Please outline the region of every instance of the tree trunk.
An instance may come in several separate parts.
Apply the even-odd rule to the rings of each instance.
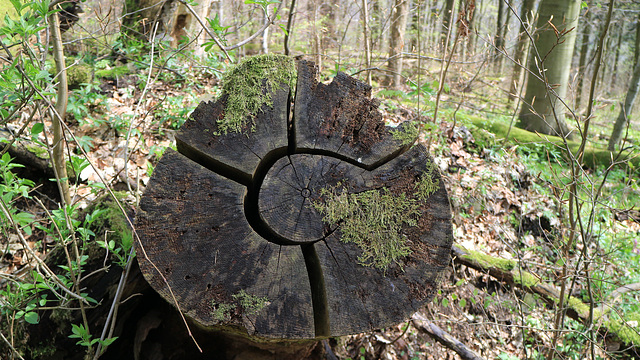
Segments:
[[[401,75],[403,68],[403,62],[402,53],[404,46],[404,40],[409,8],[409,0],[395,0],[395,4],[392,10],[389,49],[389,69],[392,73],[387,77],[388,81],[388,84],[398,89],[403,83],[403,79]]]
[[[614,126],[608,145],[608,150],[613,151],[620,142],[629,122],[629,117],[637,96],[640,86],[640,63],[636,62],[635,65],[633,74],[626,97]]]
[[[465,56],[463,60],[464,61],[474,55],[475,47],[476,31],[474,30],[475,26],[476,16],[476,0],[466,0],[466,10],[467,12],[468,26],[467,45],[465,51]]]
[[[63,206],[72,205],[66,166],[65,155],[65,144],[66,144],[62,122],[64,121],[68,102],[68,83],[62,38],[58,13],[53,13],[49,18],[49,26],[53,48],[53,54],[56,66],[56,79],[58,83],[56,93],[56,97],[55,111],[50,111],[53,115],[51,120],[53,137],[51,147],[52,164],[56,175],[56,181],[58,184]]]
[[[634,60],[634,64],[638,64],[638,62],[640,58],[640,15],[639,13],[638,18],[636,24],[636,36],[635,41]]]
[[[203,20],[207,18],[211,9],[211,1],[207,0],[199,1],[197,4],[191,5],[191,9],[181,2],[177,0],[172,0],[173,5],[165,5],[163,8],[164,13],[160,16],[162,22],[167,29],[172,40],[171,47],[176,48],[196,37],[196,41],[190,46],[196,56],[202,56],[204,53],[203,45],[205,41],[206,32],[202,31],[202,27],[196,17],[196,15]],[[157,31],[161,33],[161,28]]]
[[[504,44],[503,29],[506,25],[504,20],[505,16],[505,0],[498,0],[498,12],[497,17],[496,30],[494,38],[494,60],[493,58],[494,68],[495,72],[499,74],[501,70],[501,67],[503,58],[502,53],[505,49],[504,48]]]
[[[514,54],[513,57],[515,62],[511,80],[511,86],[508,101],[512,102],[521,96],[520,91],[520,86],[526,78],[526,74],[524,70],[525,63],[529,49],[529,39],[526,34],[531,29],[533,22],[535,10],[534,7],[536,0],[524,0],[521,6],[519,17],[521,21],[520,24],[520,28]]]
[[[268,54],[269,52],[269,27],[265,28],[262,34],[262,53],[264,54]],[[263,15],[264,20],[263,20],[265,23],[269,21],[268,16],[265,12]]]
[[[591,12],[587,12],[585,20],[584,33],[583,31],[578,70],[580,74],[578,77],[578,83],[576,89],[576,96],[575,107],[579,108],[581,104],[582,96],[584,85],[584,81],[587,77],[587,66],[586,62],[587,56],[589,52],[589,48],[592,25],[590,21],[591,16]]]
[[[622,44],[622,40],[625,30],[625,23],[626,22],[622,21],[618,30],[619,31],[616,43],[615,52],[613,63],[613,67],[610,78],[611,78],[611,82],[609,85],[609,92],[613,92],[618,80],[618,68],[620,56],[620,49]]]
[[[251,339],[312,339],[371,331],[405,320],[435,294],[437,275],[447,266],[452,239],[448,198],[443,183],[423,145],[413,145],[417,134],[405,133],[404,140],[393,136],[377,110],[378,102],[370,98],[371,87],[340,72],[329,86],[316,81],[317,71],[312,63],[301,61],[298,67],[297,89],[271,89],[272,106],[266,105],[237,132],[222,133],[219,124],[230,105],[227,92],[215,103],[201,103],[176,136],[178,153],[169,149],[158,165],[142,199],[135,223],[141,242],[138,250],[141,270],[153,288],[172,304],[178,303],[186,316],[201,326],[231,330]],[[295,93],[293,117],[289,118],[290,97]],[[397,256],[385,266],[379,266],[391,253]],[[414,212],[416,221],[397,220]],[[407,209],[391,204],[390,199],[404,203]],[[402,238],[410,251],[401,251]]]
[[[367,0],[362,0],[361,3],[362,9],[361,14],[363,30],[365,63],[366,68],[371,68],[371,45],[369,29],[369,20],[368,7]],[[371,74],[371,70],[367,70],[366,73],[367,84],[371,85],[372,81]]]
[[[449,36],[450,28],[452,26],[454,3],[455,0],[445,0],[445,7],[443,11],[442,17],[441,40],[441,49],[445,49],[445,45]]]
[[[293,28],[293,24],[295,12],[296,0],[291,0],[287,22],[286,30],[284,36],[284,55],[291,55],[290,45],[290,41],[292,34]]]
[[[530,75],[527,84],[525,98],[525,104],[519,113],[520,127],[525,129],[551,135],[566,136],[569,131],[564,119],[565,106],[561,102],[566,99],[573,50],[575,43],[580,5],[581,0],[541,0],[535,43],[536,48],[531,53],[528,65],[529,70],[540,78]],[[553,23],[553,27],[548,25],[549,20]],[[556,35],[555,28],[560,34]]]

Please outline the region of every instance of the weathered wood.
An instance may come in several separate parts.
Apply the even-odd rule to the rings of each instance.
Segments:
[[[446,347],[456,352],[463,360],[485,360],[481,357],[463,343],[458,340],[419,313],[415,313],[412,319],[413,325],[419,330],[425,332],[441,344]]]
[[[142,243],[137,246],[141,270],[151,285],[170,303],[175,302],[168,289],[169,285],[180,307],[188,317],[205,327],[222,328],[264,339],[311,339],[370,331],[403,321],[433,297],[440,272],[447,266],[452,241],[449,204],[445,188],[424,147],[394,137],[377,110],[378,103],[370,98],[370,87],[341,73],[328,85],[317,83],[314,64],[302,61],[298,64],[298,78],[292,119],[289,110],[289,88],[272,89],[273,107],[263,106],[263,111],[247,121],[239,133],[218,132],[218,121],[224,116],[227,99],[201,104],[177,135],[178,152],[168,150],[157,166],[141,201],[135,224]],[[355,216],[332,221],[329,213],[344,200]],[[351,220],[360,216],[377,228],[354,234]],[[386,214],[383,202],[394,200],[407,214]],[[389,248],[397,250],[401,243],[403,252],[383,261]],[[363,200],[370,198],[381,203],[369,204]],[[368,244],[369,238],[384,242]],[[393,242],[385,243],[386,234]]]
[[[371,168],[398,155],[408,147],[389,135],[389,130],[382,120],[382,116],[377,110],[380,101],[371,98],[371,87],[339,71],[329,86],[316,81],[317,69],[314,63],[306,61],[299,61],[293,129],[295,133],[295,144],[296,152],[326,152],[340,158],[344,157],[356,161],[366,167]]]

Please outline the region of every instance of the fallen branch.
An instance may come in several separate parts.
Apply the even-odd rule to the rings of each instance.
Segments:
[[[464,344],[452,336],[430,321],[417,311],[412,317],[412,324],[419,330],[425,332],[442,345],[456,352],[463,360],[485,360],[478,355]]]
[[[527,292],[539,295],[541,299],[552,306],[557,306],[560,302],[560,290],[554,285],[543,280],[531,273],[522,269],[516,260],[511,260],[495,257],[476,251],[468,250],[459,245],[455,244],[452,248],[452,254],[455,262],[488,274],[498,280],[520,288]],[[599,327],[598,331],[608,343],[619,343],[626,353],[636,357],[640,356],[640,335],[637,328],[630,326],[630,322],[609,319],[604,312],[597,308],[593,312],[593,324]],[[586,325],[589,321],[590,306],[576,297],[570,296],[565,302],[567,308],[567,316]],[[631,284],[616,290],[619,294],[612,298],[617,297],[628,291],[637,290],[638,284]]]

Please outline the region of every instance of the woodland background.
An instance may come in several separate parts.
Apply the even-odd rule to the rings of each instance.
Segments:
[[[640,82],[640,3],[632,0],[590,1],[562,0],[457,0],[251,1],[109,0],[20,2],[0,0],[0,15],[4,16],[0,30],[0,136],[4,144],[0,161],[0,347],[3,359],[48,358],[52,348],[26,346],[29,330],[39,325],[43,311],[83,311],[90,306],[113,306],[94,303],[82,282],[91,275],[83,272],[91,244],[98,244],[106,259],[104,269],[131,266],[133,237],[127,222],[165,148],[174,147],[173,134],[199,102],[220,95],[219,78],[242,57],[264,53],[281,53],[316,61],[326,82],[340,70],[370,84],[388,123],[416,120],[448,187],[452,205],[456,252],[438,295],[420,314],[485,359],[569,359],[638,358],[640,343],[640,261],[639,115],[635,100]],[[415,317],[412,321],[374,333],[329,340],[330,347],[339,359],[441,359],[461,356],[431,338],[425,322]],[[91,328],[82,316],[79,321],[55,330],[77,340],[77,352],[96,359],[115,340],[110,318],[101,328]],[[72,249],[63,255],[66,264],[53,269],[42,260],[59,248]]]

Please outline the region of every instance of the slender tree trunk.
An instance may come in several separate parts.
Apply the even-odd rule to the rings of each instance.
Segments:
[[[284,36],[284,47],[285,55],[289,55],[291,54],[290,47],[290,40],[293,29],[293,19],[295,14],[295,10],[296,0],[291,0],[288,17],[286,30]]]
[[[640,46],[638,46],[640,41],[640,29],[636,30],[636,45],[634,57],[635,61],[633,74],[626,97],[614,126],[608,145],[608,150],[613,151],[622,139],[622,136],[629,123],[629,117],[635,103],[640,86]],[[640,28],[640,14],[638,17],[637,26]]]
[[[364,45],[365,57],[366,65],[365,63],[366,68],[371,68],[371,51],[370,47],[369,24],[368,19],[369,17],[367,0],[362,0],[361,4],[362,6],[362,21],[363,27]],[[367,84],[371,85],[372,81],[371,75],[371,71],[367,69],[366,73],[367,79]]]
[[[613,67],[611,75],[611,81],[609,85],[609,91],[613,91],[617,83],[618,77],[618,68],[620,56],[620,50],[622,42],[622,38],[625,31],[625,23],[626,22],[622,21],[620,26],[618,35],[617,40],[617,44],[615,50],[615,54],[613,63]]]
[[[542,0],[539,10],[539,15],[537,23],[538,32],[535,41],[535,48],[531,52],[528,66],[530,71],[539,77],[529,76],[525,97],[525,104],[519,114],[520,126],[528,130],[547,134],[564,136],[568,134],[568,128],[564,119],[565,107],[561,100],[566,99],[573,51],[576,37],[581,0]],[[553,27],[549,26],[548,22],[552,23]],[[556,28],[560,35],[556,35]]]
[[[468,33],[467,40],[466,53],[467,57],[473,55],[475,48],[475,33],[474,26],[475,28],[476,10],[475,12],[476,4],[476,0],[467,0],[468,27]]]
[[[635,45],[634,60],[634,64],[637,64],[639,59],[640,59],[640,14],[639,14],[636,25],[636,34]]]
[[[581,73],[578,77],[578,81],[576,89],[576,100],[575,105],[578,109],[581,105],[582,96],[584,85],[585,78],[587,78],[587,66],[586,61],[588,57],[591,33],[592,29],[592,25],[590,21],[591,16],[591,12],[587,12],[585,20],[585,26],[582,38],[578,70]]]
[[[263,31],[262,38],[262,53],[264,54],[268,54],[269,52],[269,46],[268,48],[269,40],[269,27],[268,27]],[[264,22],[270,21],[269,20],[267,15],[266,13],[262,16],[264,16]]]
[[[57,88],[57,98],[55,106],[55,112],[52,118],[52,130],[53,134],[52,149],[52,161],[62,199],[65,205],[71,205],[71,200],[64,152],[65,146],[64,130],[62,125],[66,112],[68,100],[68,87],[67,76],[62,38],[59,21],[59,16],[57,12],[49,16],[49,25],[53,47],[53,55],[55,60],[58,85]]]
[[[409,4],[409,0],[395,0],[395,4],[392,10],[391,17],[391,22],[389,48],[389,69],[392,73],[387,77],[388,81],[388,84],[393,86],[395,88],[399,88],[402,83],[402,78],[401,74],[403,67],[402,55],[401,54],[404,47],[404,40],[408,14]]]
[[[529,31],[534,20],[534,6],[536,0],[524,0],[521,6],[519,15],[520,21],[520,28],[513,58],[515,62],[511,80],[511,86],[508,101],[511,102],[520,96],[520,85],[525,80],[526,76],[524,69],[529,49],[529,40],[526,34]]]
[[[445,6],[442,17],[441,41],[441,48],[443,49],[445,48],[445,44],[447,40],[450,28],[452,25],[453,16],[454,0],[445,0]]]
[[[504,22],[505,8],[505,0],[498,0],[498,10],[495,36],[494,37],[494,46],[495,44],[494,53],[494,69],[498,74],[501,69],[501,65],[503,57],[501,53],[504,49],[503,27],[507,27]]]

